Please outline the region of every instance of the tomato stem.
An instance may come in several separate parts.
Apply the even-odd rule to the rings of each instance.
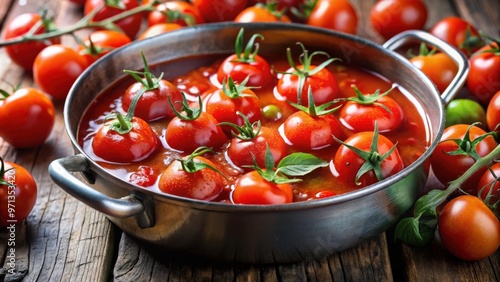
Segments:
[[[257,55],[259,48],[259,44],[254,42],[257,38],[264,39],[262,35],[257,33],[252,35],[252,36],[243,49],[243,40],[244,28],[241,28],[239,32],[235,41],[235,53],[238,59],[233,61],[234,62],[252,63],[255,62],[255,56]]]

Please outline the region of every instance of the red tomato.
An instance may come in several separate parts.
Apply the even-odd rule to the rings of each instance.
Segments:
[[[395,174],[404,168],[404,164],[396,147],[386,158],[381,158],[395,146],[390,140],[376,131],[372,132],[365,131],[354,134],[344,141],[337,151],[331,164],[332,173],[340,180],[351,185],[355,185],[361,188],[377,182],[390,176]],[[367,162],[371,162],[374,168],[358,176],[360,168]],[[366,159],[357,154],[354,150],[344,144],[357,148],[369,154]],[[371,151],[374,140],[375,133],[379,137],[376,145],[377,151]],[[375,172],[378,171],[379,177]]]
[[[231,196],[232,201],[236,204],[256,204],[260,205],[279,204],[291,203],[293,200],[293,192],[289,183],[279,184],[266,181],[257,171],[251,171],[239,177],[236,181]]]
[[[119,8],[113,7],[106,5],[91,19],[94,21],[100,21],[111,17],[121,13],[126,10],[130,10],[134,8],[139,6],[138,0],[118,0],[119,5],[123,5],[124,8]],[[129,38],[134,39],[140,28],[141,27],[142,15],[138,13],[123,19],[116,22],[115,23]],[[105,4],[105,0],[86,0],[84,7],[84,15],[88,15],[91,11],[96,9]]]
[[[499,127],[500,121],[500,89],[491,99],[486,110],[486,122],[489,129],[491,131],[495,130],[500,131],[500,125]],[[496,127],[499,126],[498,128]]]
[[[29,215],[35,204],[37,196],[37,185],[31,174],[23,167],[17,164],[9,162],[5,162],[0,158],[1,167],[0,168],[0,205],[3,209],[0,209],[0,226],[5,227],[20,223]]]
[[[478,196],[488,204],[493,204],[500,200],[500,163],[495,163],[489,168],[491,169],[486,170],[480,179],[477,186]],[[488,196],[490,196],[487,202],[486,200]],[[498,211],[500,211],[500,207],[498,207]],[[491,195],[487,195],[491,192]]]
[[[132,172],[129,176],[129,182],[138,185],[142,187],[147,187],[151,186],[155,184],[158,177],[158,172],[156,168],[148,166],[142,165],[138,167],[137,171]]]
[[[331,114],[318,116],[312,116],[305,112],[301,111],[297,111],[288,117],[283,124],[283,137],[292,147],[305,151],[309,151],[323,148],[328,146],[335,142],[334,138],[331,136],[334,136],[340,139],[344,139],[344,135],[342,131],[342,127],[338,119]]]
[[[130,120],[132,129],[126,133],[120,133],[111,128],[111,124],[116,121],[116,119],[110,120],[99,129],[92,142],[92,148],[96,156],[97,156],[107,161],[117,163],[128,163],[137,162],[145,159],[158,149],[159,141],[157,136],[146,121],[136,117],[134,117]]]
[[[188,172],[184,170],[180,161],[174,160],[167,168],[160,177],[158,186],[161,191],[165,193],[188,198],[209,201],[217,197],[226,185],[223,177],[220,173],[209,168],[204,168],[195,172]],[[206,158],[199,156],[193,158],[193,162],[205,164],[216,168],[215,164]],[[183,160],[188,159],[185,156]]]
[[[11,45],[5,47],[6,52],[13,62],[20,66],[27,71],[32,71],[34,61],[39,52],[49,45],[46,43],[55,44],[60,42],[59,37],[44,41],[32,41],[24,43]],[[3,34],[3,39],[6,40],[14,38],[25,34],[30,31],[32,27],[38,24],[42,21],[42,17],[38,14],[34,13],[25,13],[17,16],[10,21],[5,27]],[[40,34],[48,31],[42,24],[34,34]]]
[[[291,22],[290,18],[276,10],[273,10],[263,5],[256,5],[258,6],[253,6],[246,8],[237,15],[234,21],[237,22]]]
[[[308,92],[310,87],[313,93],[314,103],[317,105],[321,105],[332,101],[340,96],[340,90],[336,80],[332,73],[328,69],[324,68],[317,70],[318,66],[311,63],[312,57],[319,54],[324,54],[320,52],[315,52],[309,55],[307,50],[301,45],[303,52],[302,65],[294,65],[283,73],[282,77],[278,81],[276,88],[278,94],[285,98],[289,101],[303,105],[307,107],[308,103]],[[304,80],[303,86],[301,90],[299,90],[300,80]],[[287,51],[289,62],[292,60],[289,49]],[[332,61],[334,59],[328,59]]]
[[[168,1],[170,2],[163,3],[156,6],[154,11],[150,12],[148,16],[148,26],[152,26],[156,24],[163,23],[175,23],[181,26],[185,26],[192,25],[202,24],[205,22],[200,12],[192,3],[181,1]]]
[[[448,17],[440,20],[430,29],[430,33],[439,38],[460,49],[465,54],[469,56],[480,48],[483,44],[482,40],[478,32],[475,27],[463,19],[458,17]]]
[[[123,33],[117,31],[109,30],[101,30],[92,32],[87,39],[83,42],[84,46],[80,45],[79,50],[80,54],[85,57],[89,66],[93,63],[98,59],[105,55],[114,49],[121,47],[131,42],[131,40],[128,36]]]
[[[465,141],[461,147],[452,139],[458,139],[463,140],[470,125],[466,124],[457,124],[448,127],[445,129],[440,142],[432,153],[431,160],[431,166],[436,177],[441,183],[446,184],[456,179],[460,176],[475,163],[475,159],[470,154],[476,152],[479,157],[483,157],[492,151],[497,145],[495,140],[492,136],[488,136],[477,144],[474,149],[470,146],[473,140],[486,133],[484,130],[476,126],[472,126],[469,131],[469,141]],[[479,180],[487,168],[485,166],[469,178],[461,185],[462,190],[473,195],[477,194],[476,186]],[[452,155],[448,154],[460,148],[467,150],[462,154]]]
[[[387,95],[389,91],[383,94],[378,94],[379,90],[374,94],[363,94],[354,86],[354,90],[356,93],[356,97],[348,98],[348,101],[343,105],[339,114],[339,120],[346,128],[354,132],[369,131],[373,131],[375,127],[377,123],[380,132],[394,131],[399,128],[405,119],[405,115],[400,105],[393,99]]]
[[[40,52],[36,58],[33,67],[33,77],[35,82],[39,87],[42,90],[50,95],[55,99],[61,100],[65,99],[71,87],[80,74],[88,67],[87,60],[78,53],[78,52],[67,46],[56,44],[47,47]]]
[[[175,116],[174,110],[170,104],[169,99],[173,102],[172,103],[178,112],[181,108],[182,94],[172,83],[162,79],[157,82],[157,88],[144,91],[146,86],[141,82],[136,82],[129,86],[125,92],[124,96],[122,98],[122,106],[123,110],[128,111],[132,101],[140,92],[144,92],[139,99],[135,108],[134,115],[148,122],[151,121],[166,117],[171,118]]]
[[[249,139],[241,138],[241,134],[237,137],[232,139],[227,151],[227,155],[233,164],[239,167],[254,165],[254,157],[258,167],[265,167],[265,162],[266,146],[268,146],[273,157],[275,167],[287,154],[287,145],[276,130],[262,126],[257,135]]]
[[[182,28],[182,26],[178,24],[174,23],[158,23],[160,24],[156,24],[149,27],[145,30],[138,36],[138,40],[142,40],[146,38],[148,38],[161,34],[165,33]]]
[[[487,257],[494,253],[500,245],[500,223],[498,219],[494,214],[481,200],[474,196],[468,195],[462,195],[452,200],[445,205],[438,218],[438,230],[443,245],[450,253],[459,258],[465,260],[479,260]]]
[[[470,61],[470,70],[467,79],[467,88],[472,95],[477,98],[480,103],[484,105],[488,105],[488,103],[494,94],[500,90],[500,49],[496,43],[492,43],[491,45],[485,46],[471,56]]]
[[[300,21],[304,20],[296,15],[294,15],[293,10],[299,10],[304,1],[302,0],[275,0],[271,1],[265,0],[250,0],[247,2],[249,2],[248,6],[253,6],[259,3],[266,4],[272,3],[276,3],[277,7],[276,10],[279,11],[285,11],[285,14],[290,18],[294,20]]]
[[[247,0],[190,0],[196,8],[197,7],[206,22],[212,22],[233,21],[236,17],[247,5]]]
[[[370,12],[370,23],[373,29],[386,39],[404,31],[412,29],[417,29],[421,30],[424,28],[427,18],[427,8],[424,2],[420,0],[379,0],[372,8]]]
[[[52,130],[55,118],[55,108],[50,98],[38,90],[33,88],[20,88],[11,95],[0,100],[0,118],[1,122],[0,129],[0,137],[16,148],[30,148],[39,146],[45,142]]]
[[[357,12],[348,0],[338,0],[334,1],[328,0],[319,0],[308,17],[307,22],[308,25],[326,28],[352,34],[356,34],[357,30],[358,20]]]
[[[434,54],[420,55],[410,58],[410,62],[418,68],[424,72],[435,85],[440,92],[444,92],[455,76],[458,71],[458,67],[454,61],[450,57],[443,53],[432,53]]]
[[[166,142],[170,148],[186,153],[190,153],[199,147],[206,146],[211,148],[215,147],[219,147],[227,141],[227,138],[221,127],[216,124],[220,123],[210,114],[202,111],[199,116],[192,120],[185,120],[176,116],[170,121],[167,127],[165,137]]]

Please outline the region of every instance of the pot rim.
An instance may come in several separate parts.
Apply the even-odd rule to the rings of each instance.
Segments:
[[[315,27],[303,24],[293,23],[245,23],[223,22],[221,23],[211,23],[183,28],[140,41],[136,41],[112,51],[101,58],[88,68],[80,75],[71,88],[65,103],[63,112],[66,131],[72,142],[74,149],[90,163],[90,168],[100,175],[105,175],[107,179],[131,192],[137,192],[154,196],[155,200],[166,201],[178,205],[188,205],[195,208],[224,211],[229,209],[233,212],[268,212],[288,210],[293,211],[343,203],[383,190],[403,179],[422,165],[430,156],[439,142],[444,130],[445,119],[444,114],[444,102],[435,86],[425,74],[408,60],[396,52],[385,48],[381,45],[368,39],[358,36],[323,28]],[[74,129],[70,128],[70,110],[74,96],[79,86],[92,72],[96,68],[106,63],[106,59],[122,51],[142,45],[154,44],[167,41],[171,37],[199,32],[221,30],[225,28],[240,28],[247,27],[262,30],[298,30],[329,35],[349,40],[369,48],[373,48],[392,57],[400,63],[415,72],[422,83],[422,87],[426,87],[430,91],[429,95],[435,96],[439,102],[441,118],[435,136],[431,136],[429,145],[420,157],[397,174],[389,177],[366,187],[332,197],[284,204],[270,205],[257,205],[253,204],[239,205],[230,203],[212,202],[181,197],[149,190],[125,181],[105,170],[90,157],[83,149],[77,140],[78,128]]]

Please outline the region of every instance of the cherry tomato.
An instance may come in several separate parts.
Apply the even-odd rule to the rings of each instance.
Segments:
[[[318,116],[314,116],[302,111],[297,111],[288,117],[283,124],[283,138],[292,146],[300,150],[307,151],[319,149],[326,147],[335,142],[334,138],[331,136],[334,136],[340,139],[344,139],[344,135],[342,131],[342,127],[338,119],[331,114]]]
[[[422,53],[417,56],[410,58],[410,62],[426,74],[429,78],[435,85],[440,92],[443,93],[449,85],[455,76],[458,71],[458,67],[454,61],[447,55],[443,53]]]
[[[467,124],[480,123],[476,125],[481,128],[485,130],[487,125],[486,120],[486,114],[484,108],[476,101],[463,98],[465,99],[455,99],[451,101],[446,107],[446,122],[445,127],[447,127],[456,124]]]
[[[263,36],[259,34],[254,34],[244,48],[243,38],[244,30],[241,29],[236,39],[235,46],[235,53],[227,57],[221,64],[217,72],[217,78],[220,83],[227,81],[230,76],[235,83],[241,83],[247,80],[245,85],[250,86],[262,87],[271,83],[274,79],[271,69],[268,62],[254,51],[251,50],[258,47],[254,43],[257,38],[263,38]]]
[[[321,27],[343,32],[353,34],[357,33],[358,19],[357,12],[348,0],[338,0],[334,1],[328,0],[319,0],[310,14],[307,19],[307,24],[313,26]]]
[[[478,196],[484,201],[489,204],[493,204],[500,200],[500,163],[496,162],[489,168],[491,169],[486,170],[480,179],[477,186]],[[498,207],[496,211],[500,211],[500,207]],[[487,199],[488,195],[491,198]]]
[[[234,21],[237,22],[291,22],[290,18],[276,9],[276,7],[269,5],[254,5],[256,6],[247,7],[237,15]]]
[[[500,49],[496,43],[491,43],[493,44],[485,46],[471,56],[470,61],[470,70],[467,79],[467,87],[470,93],[482,104],[486,106],[494,94],[500,90]]]
[[[55,99],[61,100],[65,99],[71,87],[80,74],[88,67],[87,60],[83,57],[75,50],[67,46],[57,44],[46,47],[38,54],[33,65],[33,77],[35,82],[41,90],[47,93]]]
[[[370,11],[370,23],[373,29],[383,37],[388,39],[401,32],[412,29],[417,29],[421,30],[424,28],[427,18],[427,8],[424,2],[420,0],[380,0],[374,5]]]
[[[0,211],[0,226],[5,227],[20,223],[29,215],[35,204],[37,196],[37,185],[33,177],[26,169],[19,165],[11,162],[5,162],[0,157],[0,205],[2,208]]]
[[[205,22],[198,8],[191,3],[182,1],[170,1],[163,3],[156,6],[154,11],[150,12],[148,16],[148,26],[152,26],[156,24],[163,23],[175,23],[181,26],[185,26],[201,24]]]
[[[309,55],[308,52],[303,45],[299,45],[303,48],[302,60],[303,64],[297,66],[292,61],[290,48],[287,51],[287,57],[292,67],[285,71],[282,76],[278,81],[276,88],[279,95],[294,103],[298,103],[305,106],[308,106],[308,94],[309,88],[312,90],[314,101],[316,105],[321,105],[332,101],[340,96],[340,90],[336,80],[332,73],[327,68],[321,68],[318,72],[317,68],[320,67],[312,64],[312,57],[321,54],[326,55],[325,53],[319,52],[315,52]],[[304,80],[302,90],[299,90],[301,80]],[[329,59],[330,62],[335,59]]]
[[[161,191],[165,193],[193,199],[209,201],[217,197],[226,185],[224,179],[220,173],[208,167],[192,172],[187,172],[183,167],[179,160],[174,160],[167,168],[160,177],[158,186]],[[201,156],[196,156],[191,161],[195,163],[201,163],[216,168],[215,164],[209,160]],[[187,160],[189,158],[184,156],[183,160]]]
[[[472,25],[463,19],[458,17],[446,17],[437,22],[430,30],[430,33],[439,38],[458,48],[465,54],[469,56],[480,48],[483,44],[480,36],[476,28]]]
[[[118,48],[130,43],[131,39],[123,33],[117,31],[109,30],[100,30],[92,32],[89,36],[83,43],[84,45],[79,45],[79,51],[81,55],[85,57],[89,66],[93,63],[98,59],[105,55],[114,49]]]
[[[111,17],[121,13],[126,10],[130,10],[139,6],[138,0],[118,0],[119,5],[125,7],[123,8],[112,7],[106,4],[101,10],[100,9],[92,19],[94,21],[100,21]],[[134,39],[140,28],[141,27],[142,15],[138,13],[125,18],[114,23],[130,38]],[[86,0],[84,7],[84,15],[88,15],[92,11],[104,5],[105,0]]]
[[[500,223],[498,219],[494,214],[481,200],[474,196],[468,195],[462,195],[452,200],[445,205],[438,218],[438,230],[443,245],[450,253],[459,258],[465,260],[479,260],[487,257],[494,253],[500,245]]]
[[[262,126],[258,129],[253,129],[259,132],[251,138],[242,138],[241,134],[237,137],[232,139],[227,151],[227,155],[233,164],[241,168],[244,166],[249,166],[253,165],[255,157],[255,161],[259,167],[265,167],[265,160],[266,146],[268,146],[273,157],[275,167],[287,154],[287,145],[277,131],[268,127]]]
[[[150,156],[158,148],[159,142],[157,135],[153,131],[147,122],[137,117],[130,118],[131,126],[131,130],[125,133],[120,133],[111,126],[116,120],[116,119],[111,120],[104,124],[103,124],[94,137],[92,143],[92,147],[95,155],[107,161],[115,163],[131,163],[143,160]]]
[[[49,45],[46,43],[55,44],[60,43],[59,37],[44,41],[34,41],[6,46],[5,49],[8,55],[14,63],[20,66],[27,71],[32,71],[34,61],[39,52]],[[14,38],[19,36],[24,35],[30,31],[32,27],[41,23],[43,18],[39,14],[33,13],[25,13],[17,16],[10,21],[5,27],[3,34],[3,39],[6,40]],[[35,32],[34,34],[40,34],[46,32],[47,28],[42,24]]]
[[[194,6],[199,10],[206,22],[212,22],[233,21],[236,17],[247,5],[247,0],[191,0]]]
[[[457,124],[446,128],[441,138],[441,142],[437,146],[433,152],[431,158],[431,166],[436,177],[441,183],[446,184],[456,179],[475,163],[475,159],[471,154],[477,154],[478,157],[483,157],[492,151],[497,145],[495,140],[491,135],[486,137],[473,148],[470,143],[480,136],[486,133],[484,130],[476,126],[471,126],[467,124]],[[477,194],[476,188],[479,180],[486,169],[485,166],[469,178],[461,185],[462,190],[473,195]],[[465,150],[463,154],[452,155],[448,154],[459,149]],[[453,139],[458,139],[463,141],[460,147]],[[463,140],[469,128],[469,140]]]
[[[158,23],[160,24],[156,24],[149,27],[145,30],[138,36],[138,40],[142,40],[146,38],[148,38],[161,34],[165,33],[182,28],[182,26],[178,24],[174,23]]]
[[[256,171],[251,171],[239,177],[236,181],[231,196],[232,201],[236,204],[256,204],[260,205],[277,204],[283,204],[293,202],[293,192],[289,183],[277,184],[266,180]]]
[[[31,148],[39,146],[45,142],[52,130],[55,119],[55,108],[49,97],[37,89],[31,88],[22,88],[17,90],[12,94],[0,100],[0,118],[1,122],[0,129],[0,137],[16,148]]]
[[[390,176],[395,174],[404,168],[404,163],[398,151],[393,142],[383,135],[378,134],[378,131],[371,132],[367,131],[356,133],[346,139],[337,151],[332,162],[330,164],[331,170],[334,176],[338,177],[339,180],[354,186],[361,188],[377,182]],[[372,169],[359,175],[361,167],[368,162],[372,163]],[[366,159],[358,155],[349,145],[367,153]],[[377,136],[377,141],[374,145],[374,136]],[[388,156],[383,157],[381,157],[389,153]],[[372,151],[373,146],[376,150]],[[394,148],[392,152],[389,151]]]
[[[500,128],[499,123],[500,125],[500,89],[491,99],[486,110],[486,122],[489,129],[491,131],[499,129],[500,130]],[[498,128],[496,127],[499,126]]]
[[[137,170],[129,174],[129,182],[138,185],[142,187],[147,187],[151,186],[155,184],[158,177],[158,173],[157,168],[144,165],[140,165]]]
[[[348,101],[343,105],[339,114],[339,120],[346,128],[354,132],[369,131],[373,131],[376,123],[378,124],[379,132],[395,131],[402,124],[405,119],[405,115],[400,105],[393,99],[387,95],[392,89],[389,90],[383,94],[379,94],[380,90],[373,94],[363,94],[354,86],[356,97],[348,98]]]

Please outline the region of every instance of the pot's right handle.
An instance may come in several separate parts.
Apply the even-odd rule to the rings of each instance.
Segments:
[[[383,44],[383,47],[393,51],[412,41],[419,41],[424,42],[435,47],[447,55],[457,64],[458,68],[457,74],[446,89],[441,96],[445,104],[448,104],[455,96],[464,84],[469,71],[469,62],[467,57],[463,53],[453,46],[427,32],[419,30],[409,30],[396,35]]]
[[[75,155],[52,161],[48,168],[49,174],[54,182],[69,194],[91,207],[109,216],[119,218],[135,217],[137,223],[139,227],[144,228],[150,227],[154,225],[154,215],[152,209],[140,199],[136,195],[132,194],[126,197],[119,199],[115,199],[101,193],[76,178],[71,172],[89,172],[88,162],[83,155]]]

